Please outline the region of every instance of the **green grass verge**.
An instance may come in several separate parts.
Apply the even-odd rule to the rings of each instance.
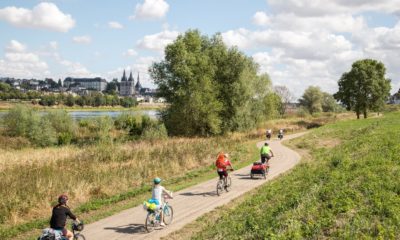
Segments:
[[[400,112],[388,114],[380,118],[347,121],[325,126],[316,130],[305,136],[291,141],[291,145],[309,151],[312,160],[303,161],[290,172],[254,190],[249,194],[234,208],[226,206],[216,212],[217,218],[199,218],[196,224],[203,230],[188,236],[194,239],[323,239],[327,238],[344,239],[400,239]],[[179,231],[174,238],[179,238]]]
[[[87,224],[112,215],[121,211],[138,205],[148,198],[151,190],[151,185],[144,185],[139,188],[120,194],[105,198],[93,200],[83,204],[73,211]],[[206,167],[203,167],[197,170],[191,171],[181,177],[173,178],[164,180],[164,186],[173,191],[178,191],[216,177],[215,169],[213,164]],[[7,228],[0,228],[0,239],[36,239],[42,229],[48,226],[49,219],[38,219],[26,223]],[[258,150],[256,147],[256,140],[252,140],[239,147],[235,151],[243,158],[235,159],[233,162],[237,168],[241,168],[258,159]]]

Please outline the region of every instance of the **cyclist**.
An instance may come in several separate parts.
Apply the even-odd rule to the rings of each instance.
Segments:
[[[280,129],[278,134],[278,138],[282,139],[283,138],[283,134],[284,130],[282,129]]]
[[[167,190],[162,186],[161,185],[161,181],[163,181],[159,178],[157,177],[153,179],[153,181],[154,185],[152,191],[152,198],[151,200],[157,205],[157,209],[161,209],[162,209],[164,203],[163,202],[163,195],[167,195],[170,198],[172,198],[172,192],[171,192]],[[165,226],[164,222],[163,221],[163,211],[161,210],[160,213],[160,219],[161,223],[160,226]]]
[[[52,214],[50,222],[50,227],[55,230],[60,231],[61,231],[63,236],[67,237],[69,240],[73,240],[73,233],[65,228],[66,224],[67,217],[69,217],[79,223],[79,221],[77,217],[72,213],[68,205],[67,204],[68,200],[68,196],[65,194],[63,194],[58,197],[58,203],[57,205],[53,207]]]
[[[260,152],[261,157],[261,161],[263,164],[268,163],[268,162],[274,155],[272,151],[267,142],[265,142],[265,144],[261,147]]]
[[[221,180],[223,179],[224,181],[224,187],[227,188],[227,182],[226,180],[228,176],[227,167],[230,167],[231,170],[233,170],[233,167],[229,159],[229,155],[222,152],[218,155],[218,156],[215,164],[217,168],[217,172]]]
[[[271,138],[272,134],[272,130],[270,129],[269,128],[266,132],[266,138],[269,139]]]

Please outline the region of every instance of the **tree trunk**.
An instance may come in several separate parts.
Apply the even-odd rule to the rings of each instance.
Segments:
[[[357,119],[360,119],[360,112],[357,111],[356,114],[357,115]]]
[[[367,119],[367,110],[364,110],[363,114],[365,119],[366,117]]]

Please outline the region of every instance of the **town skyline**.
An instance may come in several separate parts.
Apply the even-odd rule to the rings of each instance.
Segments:
[[[383,62],[387,68],[387,77],[392,79],[392,94],[400,88],[400,81],[395,70],[400,68],[400,64],[397,60],[400,48],[400,6],[397,0],[371,1],[318,1],[311,4],[304,0],[292,0],[283,2],[276,0],[255,0],[249,4],[243,0],[213,2],[208,0],[200,2],[191,1],[181,2],[174,0],[147,0],[108,2],[68,0],[40,1],[5,0],[0,2],[0,28],[2,32],[0,39],[0,77],[54,79],[64,79],[68,77],[101,77],[110,81],[115,78],[120,78],[124,69],[140,73],[142,83],[145,87],[156,88],[150,79],[147,71],[152,62],[162,60],[164,47],[175,40],[177,36],[190,29],[198,29],[202,34],[211,36],[219,32],[228,46],[235,46],[253,59],[260,65],[260,73],[268,73],[274,85],[286,85],[297,98],[302,94],[307,86],[315,85],[330,93],[337,91],[337,82],[343,72],[349,71],[353,62],[363,58],[372,58]]]

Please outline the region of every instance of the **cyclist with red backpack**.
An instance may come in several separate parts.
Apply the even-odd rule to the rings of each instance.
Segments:
[[[229,167],[231,171],[232,169],[233,171],[233,167],[229,159],[229,158],[228,154],[221,152],[220,152],[218,156],[215,164],[217,168],[217,172],[221,180],[223,179],[224,181],[225,189],[227,185],[227,184],[226,180],[228,176],[227,167]]]

